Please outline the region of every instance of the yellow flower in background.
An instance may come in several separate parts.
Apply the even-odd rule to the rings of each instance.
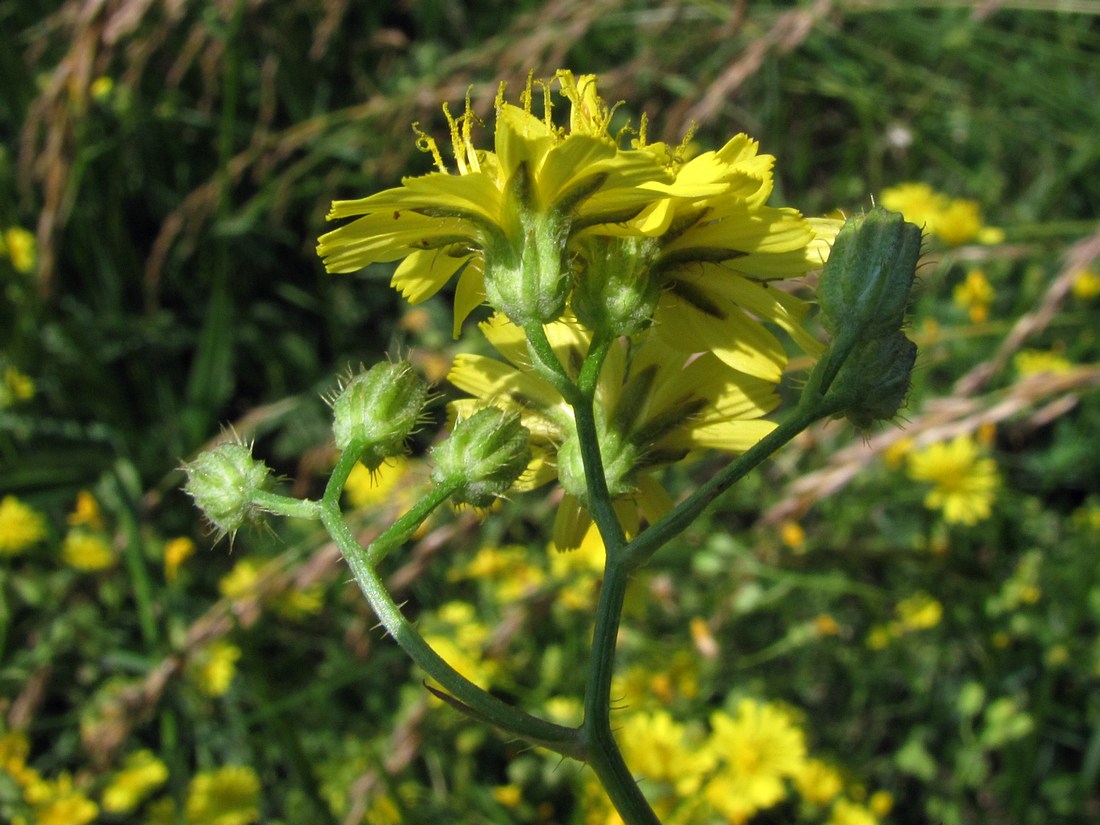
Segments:
[[[128,813],[134,810],[154,791],[168,780],[168,768],[151,750],[142,750],[128,755],[120,770],[114,775],[102,794],[102,810],[112,813]]]
[[[878,825],[878,819],[872,811],[868,808],[845,799],[839,799],[835,804],[830,818],[827,825]]]
[[[314,584],[304,588],[293,585],[284,591],[273,595],[270,599],[270,606],[277,615],[289,621],[301,621],[308,617],[318,613],[324,608],[324,588],[319,584]]]
[[[102,531],[106,525],[99,504],[93,495],[87,489],[78,492],[74,507],[67,517],[67,523],[71,526],[82,526],[94,531]]]
[[[403,489],[403,485],[407,482],[408,461],[400,457],[388,459],[373,472],[361,463],[356,464],[348,478],[344,488],[344,496],[350,506],[357,509],[381,505],[394,498],[395,493]]]
[[[1080,270],[1075,274],[1071,288],[1074,295],[1081,300],[1089,300],[1100,295],[1100,273],[1090,268]]]
[[[715,449],[733,453],[744,452],[775,427],[760,418],[777,404],[773,385],[730,369],[712,354],[685,355],[670,348],[659,338],[649,334],[638,341],[620,339],[605,359],[596,394],[597,420],[610,492],[627,533],[636,532],[643,517],[652,523],[667,512],[672,502],[649,472],[680,460],[694,450]],[[554,543],[561,550],[579,547],[592,523],[583,502],[587,494],[572,411],[554,388],[530,370],[523,331],[498,314],[480,326],[484,334],[507,361],[467,354],[457,356],[448,380],[475,397],[457,400],[448,406],[452,420],[470,417],[478,408],[488,405],[518,411],[531,434],[532,462],[514,489],[531,490],[557,477],[566,491],[555,520]],[[562,364],[577,367],[587,349],[590,333],[568,320],[545,326],[547,337]]]
[[[237,562],[229,573],[224,576],[219,580],[218,587],[219,592],[223,597],[231,599],[238,599],[252,595],[255,591],[263,569],[267,563],[264,559],[253,557],[246,557]]]
[[[995,290],[988,280],[983,270],[973,269],[967,273],[965,281],[955,287],[953,294],[954,303],[961,308],[967,310],[970,320],[974,323],[982,323],[988,320],[989,309],[996,295]]]
[[[877,201],[885,208],[902,214],[906,221],[913,223],[928,233],[933,233],[935,224],[947,204],[947,197],[935,191],[928,183],[901,183],[883,191]]]
[[[504,806],[510,808],[515,808],[522,802],[522,788],[518,785],[513,783],[506,785],[493,787],[490,791],[491,796],[495,801]]]
[[[200,692],[211,697],[219,697],[228,692],[236,673],[236,663],[242,654],[240,648],[224,640],[216,640],[195,653],[188,663],[187,670],[188,674]]]
[[[687,745],[684,725],[675,721],[668,712],[661,710],[650,713],[632,713],[619,721],[615,737],[631,770],[651,780],[675,782],[686,777],[690,770],[696,750]]]
[[[35,269],[37,261],[37,246],[34,234],[20,227],[10,227],[4,231],[2,236],[4,253],[8,256],[16,270],[23,274],[30,274]]]
[[[256,772],[248,766],[226,766],[219,769],[196,774],[190,782],[185,808],[188,825],[249,825],[259,820],[260,782]]]
[[[14,496],[9,495],[0,500],[0,558],[16,556],[46,538],[46,520],[37,511]]]
[[[5,367],[0,387],[0,409],[7,408],[32,399],[36,392],[36,386],[33,379],[14,367]]]
[[[117,563],[117,556],[109,541],[104,536],[78,528],[74,528],[68,532],[63,542],[61,551],[62,559],[69,566],[85,572],[96,572],[112,568]]]
[[[902,632],[917,630],[928,629],[939,624],[942,618],[943,610],[942,604],[928,593],[921,591],[899,602],[895,608],[899,628]]]
[[[177,537],[166,542],[163,551],[164,577],[169,583],[174,582],[178,577],[179,570],[183,563],[194,554],[196,548],[194,542],[188,537]]]
[[[73,786],[72,777],[65,772],[54,779],[44,779],[29,786],[25,792],[25,799],[34,807],[34,825],[86,825],[94,821],[100,812],[97,804]]]
[[[818,759],[807,759],[794,775],[795,786],[801,796],[806,800],[816,805],[825,805],[838,796],[843,788],[843,784],[839,771],[834,767]]]
[[[1074,365],[1058,351],[1044,351],[1032,349],[1025,349],[1017,353],[1013,358],[1013,365],[1018,376],[1022,377],[1046,373],[1054,375],[1066,374],[1074,369]]]
[[[0,735],[0,772],[4,772],[25,790],[32,785],[40,782],[37,772],[26,765],[26,759],[29,753],[29,742],[25,733],[21,731],[8,731]]]
[[[963,435],[948,443],[937,443],[910,454],[908,458],[908,477],[915,481],[928,482],[934,485],[925,498],[925,506],[930,509],[942,510],[946,523],[971,526],[989,517],[1000,479],[995,460],[982,456],[979,446],[970,437]]]
[[[772,705],[746,699],[740,702],[733,716],[720,712],[712,716],[712,732],[705,747],[718,769],[702,788],[702,793],[713,808],[733,822],[742,823],[758,811],[775,805],[788,795],[784,781],[798,775],[806,758],[806,745],[803,731],[793,724],[789,715]]]
[[[92,99],[98,102],[103,102],[109,97],[114,89],[114,81],[108,76],[99,76],[89,85],[89,92]]]
[[[949,245],[954,246],[960,245],[977,238],[983,226],[980,208],[977,202],[969,199],[951,199],[936,219],[933,232],[942,240]]]
[[[806,536],[804,528],[796,521],[789,519],[785,519],[780,525],[780,538],[784,546],[796,552],[804,552],[806,540]]]
[[[907,221],[914,223],[930,235],[937,237],[954,247],[974,240],[985,245],[1003,242],[1004,234],[1000,229],[984,225],[978,202],[967,199],[953,199],[935,190],[927,184],[910,182],[891,187],[883,191],[878,200],[883,207],[901,213]]]

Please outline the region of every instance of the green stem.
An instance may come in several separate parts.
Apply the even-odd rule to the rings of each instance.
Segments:
[[[532,358],[532,366],[538,374],[555,388],[570,405],[577,403],[581,398],[578,388],[562,365],[546,335],[544,327],[540,324],[533,324],[524,328],[528,347],[528,351]]]
[[[321,519],[341,551],[361,589],[381,623],[408,655],[447,692],[450,704],[503,730],[566,756],[584,761],[584,748],[579,732],[575,729],[554,724],[525,713],[493,696],[460,674],[438,655],[402,614],[373,566],[391,550],[407,540],[419,524],[454,492],[454,485],[435,485],[425,497],[367,548],[363,548],[355,538],[343,517],[339,505],[341,491],[360,453],[353,445],[337,462],[321,503]]]
[[[260,507],[265,511],[286,517],[316,520],[321,518],[321,508],[319,503],[311,500],[301,500],[264,491],[253,493],[252,502]]]
[[[778,427],[701,486],[662,519],[641,533],[626,546],[625,553],[628,568],[632,571],[645,564],[662,546],[685,530],[701,513],[714,500],[779,449],[818,420],[835,412],[835,406],[816,397],[806,402],[808,395],[804,394],[802,403]]]
[[[659,821],[641,791],[625,763],[611,730],[610,713],[610,696],[614,667],[616,643],[625,596],[629,580],[629,572],[620,553],[609,552],[598,602],[585,698],[585,716],[581,731],[588,750],[588,763],[593,769],[619,814],[627,825],[659,825]]]

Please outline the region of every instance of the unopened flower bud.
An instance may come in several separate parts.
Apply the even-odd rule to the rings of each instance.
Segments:
[[[522,424],[518,413],[504,411],[494,407],[487,407],[478,411],[468,418],[458,421],[449,437],[434,448],[431,453],[435,463],[431,478],[438,484],[459,484],[452,498],[457,503],[486,508],[512,486],[531,461],[530,432]]]
[[[254,502],[254,495],[265,490],[269,484],[271,471],[263,462],[253,458],[250,446],[228,441],[202,453],[183,467],[188,477],[184,489],[220,533],[233,533],[246,522],[255,520],[261,509]]]
[[[900,214],[877,206],[865,214],[849,218],[838,233],[821,276],[818,293],[823,325],[835,339],[854,334],[863,341],[890,336],[901,327],[914,281],[921,243],[921,229],[914,224],[906,222]]]
[[[837,403],[838,411],[859,428],[868,428],[873,421],[892,419],[905,401],[916,356],[916,345],[901,332],[920,254],[921,230],[898,214],[876,206],[868,214],[848,219],[838,234],[823,272],[818,292],[823,325],[834,338],[815,370],[806,389]]]
[[[403,453],[406,440],[419,421],[427,396],[427,386],[423,378],[406,361],[396,363],[382,362],[355,376],[338,394],[332,404],[334,416],[333,428],[336,446],[342,451],[353,445],[362,450],[360,461],[370,469],[376,469],[387,458]]]
[[[875,420],[892,420],[904,403],[910,387],[911,374],[916,360],[917,346],[899,330],[893,336],[864,343],[853,349],[837,380],[838,386],[842,383],[850,383],[848,389],[853,399],[843,411],[848,420],[859,429],[866,430]]]

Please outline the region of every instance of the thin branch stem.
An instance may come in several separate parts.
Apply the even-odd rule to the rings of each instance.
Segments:
[[[358,543],[344,519],[339,507],[340,493],[361,452],[352,446],[337,462],[321,503],[321,519],[341,551],[361,589],[381,623],[408,655],[433,679],[438,682],[461,709],[503,730],[566,756],[584,760],[584,747],[578,730],[554,724],[525,713],[493,696],[460,674],[436,653],[404,616],[375,570],[375,565],[395,547],[405,542],[422,522],[455,491],[452,485],[435,485],[421,501],[365,549]]]

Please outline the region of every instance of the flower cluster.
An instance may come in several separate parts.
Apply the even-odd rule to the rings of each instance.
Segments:
[[[676,721],[667,710],[638,711],[625,715],[616,733],[626,757],[643,781],[665,823],[746,823],[796,795],[816,814],[828,812],[830,825],[876,825],[892,806],[890,795],[879,791],[863,803],[850,798],[859,788],[846,789],[840,769],[810,754],[803,729],[782,705],[741,698],[732,709],[713,712],[707,731]],[[595,788],[591,788],[585,822],[604,824],[615,820],[609,816]]]
[[[765,289],[768,281],[801,275],[822,265],[838,222],[806,219],[794,210],[764,205],[772,191],[772,156],[760,155],[756,142],[741,134],[719,149],[688,158],[687,147],[647,142],[644,123],[626,149],[623,134],[610,133],[613,110],[597,94],[595,76],[558,71],[555,82],[570,108],[568,128],[554,125],[550,83],[543,84],[543,116],[532,111],[536,91],[530,79],[517,107],[497,94],[494,151],[478,150],[472,139],[477,118],[468,99],[464,114],[456,118],[448,113],[455,171],[449,170],[434,140],[421,134],[421,146],[434,157],[438,171],[403,181],[401,186],[362,199],[335,202],[328,217],[356,219],[321,237],[318,249],[329,272],[352,272],[374,263],[400,260],[392,284],[413,303],[425,300],[455,278],[455,333],[474,308],[485,301],[521,327],[557,321],[569,308],[589,328],[631,335],[654,322],[666,340],[684,351],[711,351],[732,366],[765,378],[777,379],[784,361],[783,348],[759,321],[773,321],[811,349],[816,345],[797,325],[805,306],[779,291]]]
[[[477,148],[473,135],[480,122],[469,99],[457,118],[444,106],[453,147],[449,164],[433,138],[419,132],[419,146],[435,160],[436,172],[404,179],[400,186],[361,199],[336,201],[328,217],[355,219],[320,237],[318,251],[330,272],[347,272],[399,260],[391,284],[415,304],[454,283],[454,335],[458,337],[468,316],[483,302],[496,312],[479,327],[504,360],[474,355],[459,355],[448,378],[472,397],[450,405],[452,427],[471,419],[487,406],[513,413],[529,434],[530,453],[516,487],[527,490],[558,478],[566,494],[553,532],[559,548],[579,547],[591,525],[585,469],[573,409],[575,402],[548,371],[574,384],[594,342],[616,339],[603,357],[594,404],[597,431],[610,494],[627,534],[665,514],[671,503],[652,472],[703,448],[742,453],[774,426],[760,418],[778,403],[773,391],[787,362],[787,351],[772,329],[783,330],[810,355],[820,355],[821,346],[801,325],[808,304],[770,283],[802,275],[823,265],[840,222],[806,218],[793,209],[770,207],[773,159],[742,133],[717,150],[692,154],[687,137],[679,146],[646,140],[646,123],[611,131],[615,109],[599,98],[595,77],[562,70],[549,82],[528,81],[517,105],[506,101],[503,85],[496,99],[492,150]],[[505,491],[513,479],[455,495],[481,507]],[[557,364],[547,366],[547,349],[535,355],[531,336],[544,338]],[[568,107],[567,124],[554,123],[556,96]],[[514,477],[519,454],[500,464]],[[451,455],[445,446],[437,450],[437,462]]]

